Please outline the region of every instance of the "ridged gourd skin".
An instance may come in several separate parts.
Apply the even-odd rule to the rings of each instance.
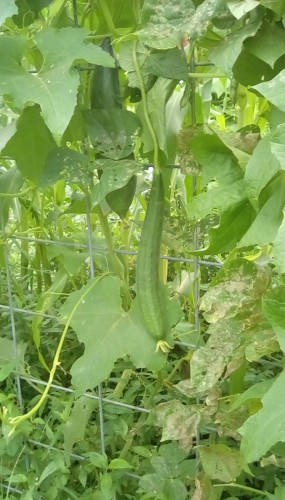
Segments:
[[[164,190],[161,172],[153,172],[153,180],[140,240],[137,260],[136,275],[136,285],[137,297],[140,309],[146,328],[153,337],[158,340],[164,340],[166,333],[165,312],[163,308],[160,289],[159,270],[160,251],[163,223],[164,201]]]

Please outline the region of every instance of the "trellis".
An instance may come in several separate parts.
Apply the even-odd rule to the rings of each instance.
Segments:
[[[8,251],[9,245],[12,246],[15,241],[24,241],[34,244],[65,246],[76,250],[80,249],[88,251],[89,257],[89,278],[95,278],[94,259],[94,253],[105,253],[109,251],[105,248],[95,247],[92,243],[91,210],[87,203],[85,213],[87,232],[87,245],[49,239],[39,238],[20,235],[11,235],[7,234],[2,236],[5,241],[4,257],[5,265],[5,280],[7,287],[7,303],[0,303],[0,312],[8,313],[10,318],[11,330],[11,337],[13,341],[14,351],[16,358],[17,358],[19,336],[16,325],[16,315],[18,314],[24,317],[31,316],[40,316],[49,320],[57,320],[57,317],[52,315],[16,307],[13,291],[12,267],[10,261],[11,256]],[[185,258],[181,256],[170,256],[162,255],[160,259],[166,259],[169,261],[193,265],[194,275],[193,286],[194,304],[195,328],[199,330],[200,317],[198,305],[199,301],[199,286],[198,279],[200,266],[213,267],[219,268],[222,265],[218,262],[213,262],[201,259],[197,257],[189,258]],[[100,440],[101,452],[104,453],[106,448],[105,444],[104,429],[104,405],[109,404],[115,407],[122,407],[140,413],[150,413],[149,409],[139,406],[132,405],[119,401],[111,400],[104,396],[101,384],[97,389],[97,394],[85,393],[84,396],[98,401],[98,409],[100,433]],[[17,372],[14,376],[18,405],[21,412],[25,412],[23,397],[23,388],[25,383],[31,383],[39,387],[48,385],[46,381],[28,376]],[[73,389],[52,383],[51,388],[59,393],[73,394]],[[8,497],[10,492],[21,495],[23,493],[20,489],[12,487],[11,484],[2,483],[2,487],[6,489]],[[30,439],[29,443],[35,446],[60,451],[62,451],[36,440]],[[193,233],[193,243],[194,249],[198,249],[198,226],[194,226]],[[192,123],[195,124],[195,92],[193,91],[191,101],[192,111]],[[73,0],[74,20],[74,27],[78,26],[77,17],[77,7],[76,0]],[[114,250],[119,254],[124,254],[132,256],[136,256],[136,252],[118,249]],[[86,457],[73,453],[71,459],[79,461],[84,461]],[[194,72],[196,67],[200,65],[199,62],[195,62],[192,56],[190,71]],[[181,342],[177,342],[187,348],[195,349],[197,346]],[[194,175],[193,180],[193,196],[196,196],[196,178]],[[139,479],[138,475],[127,473],[133,477]],[[14,257],[16,251],[14,247],[13,252]],[[195,84],[193,79],[193,89]]]

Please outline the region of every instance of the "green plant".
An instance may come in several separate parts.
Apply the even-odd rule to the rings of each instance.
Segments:
[[[1,8],[0,77],[0,396],[1,412],[0,457],[0,494],[3,498],[46,499],[169,499],[282,498],[284,494],[284,290],[284,122],[284,2],[280,0],[182,0],[82,0],[49,0],[18,2],[10,0]]]

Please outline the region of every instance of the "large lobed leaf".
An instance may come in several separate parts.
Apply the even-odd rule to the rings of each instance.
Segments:
[[[284,404],[285,392],[285,371],[283,371],[273,383],[271,387],[262,399],[263,408],[257,413],[248,419],[239,430],[243,437],[241,443],[241,453],[246,462],[249,463],[257,460],[261,457],[274,445],[280,441],[285,442],[285,408]]]
[[[23,58],[28,48],[28,40],[19,35],[15,37],[3,35],[0,40],[0,71],[1,75],[0,88],[0,93],[11,97],[15,106],[22,110],[27,103],[36,102],[41,106],[43,118],[57,140],[61,138],[72,116],[76,104],[79,81],[79,76],[77,70],[71,68],[75,61],[83,59],[91,63],[113,67],[115,61],[97,45],[84,43],[88,32],[82,28],[73,29],[68,27],[58,30],[49,28],[36,34],[35,39],[37,46],[43,56],[43,62],[39,71],[33,74],[28,72],[21,64]]]
[[[116,360],[126,355],[130,356],[136,367],[140,368],[145,367],[154,371],[161,369],[166,359],[166,355],[160,351],[156,352],[157,340],[150,335],[146,329],[136,301],[128,313],[122,310],[120,292],[120,279],[110,276],[105,276],[91,281],[81,289],[70,295],[63,306],[60,313],[60,322],[64,324],[68,321],[76,333],[79,340],[85,344],[84,354],[73,364],[71,371],[73,384],[78,393],[82,393],[88,389],[93,388],[109,376]],[[176,302],[170,301],[167,313],[172,324],[176,323],[180,316],[180,309]]]

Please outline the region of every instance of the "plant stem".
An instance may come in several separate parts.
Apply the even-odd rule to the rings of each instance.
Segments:
[[[129,308],[132,301],[132,298],[124,277],[123,265],[116,254],[114,248],[113,241],[108,222],[107,217],[104,215],[100,206],[98,206],[97,210],[99,217],[102,229],[110,256],[113,268],[114,273],[121,279],[122,283],[122,287],[124,303],[124,307],[127,309]]]
[[[159,147],[157,137],[151,121],[148,109],[146,92],[145,89],[143,79],[140,68],[137,56],[137,46],[138,42],[137,40],[133,42],[133,60],[136,73],[139,81],[142,98],[142,102],[145,120],[150,134],[153,142],[154,154],[153,152],[154,160],[154,167],[156,171],[160,171],[159,162]]]
[[[248,491],[253,492],[257,494],[265,494],[265,492],[264,490],[260,490],[243,485],[235,483],[226,483],[222,484],[214,484],[213,487],[230,487],[242,489]]]
[[[187,75],[191,78],[203,79],[204,78],[226,78],[226,75],[221,73],[214,74],[214,73],[194,73],[191,72]]]
[[[145,412],[140,414],[140,416],[132,430],[130,432],[123,448],[120,454],[119,458],[125,458],[132,444],[134,438],[138,433],[141,428],[144,424],[149,414]],[[150,407],[154,397],[160,389],[162,385],[162,380],[161,373],[162,372],[158,373],[158,377],[156,382],[150,394],[149,398],[147,402],[144,406],[146,409]]]

